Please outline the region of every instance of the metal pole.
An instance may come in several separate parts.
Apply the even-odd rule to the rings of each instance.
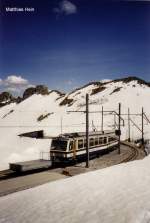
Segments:
[[[142,106],[142,145],[144,145],[144,111]]]
[[[120,154],[120,140],[121,130],[120,125],[120,121],[121,117],[120,119],[121,113],[121,103],[119,103],[119,116],[118,114],[119,121],[118,119],[119,124],[118,122],[119,127],[118,128],[119,132],[118,145],[118,154]]]
[[[128,142],[132,141],[131,140],[130,133],[130,111],[128,107]]]
[[[114,112],[114,129],[116,129],[116,114]]]
[[[102,108],[102,115],[101,128],[102,133],[103,131],[103,115],[104,111],[103,110],[103,105]]]
[[[86,168],[89,168],[89,96],[90,95],[86,94]]]
[[[62,122],[62,115],[61,117],[61,136],[63,131]]]

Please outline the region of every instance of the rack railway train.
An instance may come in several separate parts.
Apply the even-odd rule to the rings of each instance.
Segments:
[[[60,135],[57,137],[53,137],[52,139],[50,152],[46,152],[47,155],[48,153],[48,159],[43,159],[43,155],[42,154],[42,159],[38,160],[34,160],[14,163],[10,163],[9,166],[10,166],[9,170],[11,174],[15,172],[20,173],[38,170],[48,168],[55,167],[55,164],[68,164],[69,162],[73,163],[77,161],[81,161],[87,157],[86,150],[86,136],[85,132],[80,132],[76,133],[68,133]],[[118,130],[114,131],[108,131],[100,132],[96,131],[92,132],[89,133],[89,157],[92,158],[101,154],[103,154],[112,150],[118,145],[118,134],[119,136]],[[7,176],[10,174],[6,174]]]
[[[50,152],[50,158],[53,163],[57,162],[61,162],[77,160],[82,159],[86,157],[86,136],[85,132],[79,132],[77,133],[71,133],[63,134],[57,137],[53,138],[52,139],[51,147]],[[118,143],[118,137],[116,133],[116,131],[107,131],[103,132],[95,131],[89,133],[89,154],[91,158],[94,154],[94,156],[98,156],[100,154],[105,151],[105,152],[110,150],[113,148],[117,147]]]

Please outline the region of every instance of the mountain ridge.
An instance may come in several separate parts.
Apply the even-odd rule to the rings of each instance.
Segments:
[[[34,139],[20,138],[20,134],[39,130],[43,130],[45,136],[56,136],[62,133],[85,131],[85,113],[79,111],[85,111],[85,101],[86,94],[89,94],[89,109],[90,113],[89,122],[89,130],[92,131],[93,124],[98,131],[101,130],[101,114],[100,112],[103,105],[104,110],[118,112],[118,104],[121,103],[121,113],[127,114],[129,107],[131,114],[141,114],[142,108],[143,107],[145,113],[150,121],[150,109],[149,105],[150,91],[149,84],[141,79],[133,77],[127,77],[129,78],[119,79],[107,82],[92,82],[67,94],[64,94],[58,91],[52,90],[44,91],[35,93],[33,88],[33,93],[19,102],[14,101],[11,103],[6,100],[6,105],[0,108],[0,133],[1,137],[0,154],[0,169],[4,168],[8,168],[8,163],[26,160],[39,159],[39,155],[41,151],[49,152],[50,139],[40,140]],[[104,116],[104,130],[114,129],[118,120],[117,117],[114,123],[114,115],[109,114]],[[122,116],[125,120],[125,126],[121,126],[122,135],[120,139],[125,140],[128,136],[128,128],[127,117]],[[133,140],[140,139],[141,133],[136,127],[131,125],[131,137]],[[150,138],[150,127],[144,119],[144,137]],[[131,117],[136,124],[141,128],[141,115]]]
[[[0,107],[2,107],[11,103],[20,103],[30,97],[35,94],[48,95],[53,92],[57,93],[60,96],[55,100],[63,99],[59,104],[60,106],[64,106],[66,105],[71,106],[73,103],[74,99],[70,98],[74,93],[81,91],[86,88],[92,86],[93,86],[92,93],[91,91],[90,95],[94,95],[100,92],[105,90],[107,85],[113,83],[117,83],[121,82],[127,84],[133,81],[137,81],[137,84],[142,85],[146,85],[144,86],[150,87],[150,83],[138,77],[134,76],[130,76],[126,77],[112,80],[107,80],[106,82],[102,80],[98,81],[93,81],[86,84],[73,90],[68,93],[63,93],[57,90],[48,90],[48,87],[44,85],[36,85],[38,86],[28,88],[24,90],[22,97],[20,96],[16,97],[14,96],[9,92],[1,92],[0,95]],[[122,89],[120,88],[116,88],[118,89],[114,89],[114,90],[111,94],[120,90]]]

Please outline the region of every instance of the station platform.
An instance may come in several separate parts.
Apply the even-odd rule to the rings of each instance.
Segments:
[[[9,169],[17,172],[23,172],[35,170],[40,169],[47,169],[51,167],[52,165],[51,161],[49,160],[45,160],[39,159],[39,160],[23,161],[25,162],[10,163],[9,165]]]

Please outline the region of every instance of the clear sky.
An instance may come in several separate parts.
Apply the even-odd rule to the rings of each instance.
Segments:
[[[26,85],[35,84],[45,84],[51,89],[57,89],[66,91],[91,81],[95,81],[103,79],[111,79],[134,75],[149,81],[150,67],[150,2],[130,1],[72,0],[0,0],[1,5],[0,14],[1,23],[0,30],[0,82],[1,88],[9,88],[13,90],[21,83],[22,87]],[[24,7],[30,7],[34,8],[34,12],[6,12],[6,7]]]

